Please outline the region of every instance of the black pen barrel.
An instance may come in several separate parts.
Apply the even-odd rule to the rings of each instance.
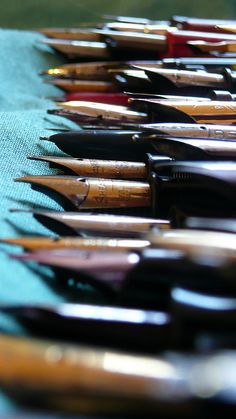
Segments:
[[[82,130],[80,131],[72,131],[55,134],[49,137],[48,140],[55,143],[63,152],[75,157],[110,159],[114,159],[118,160],[121,159],[135,161],[143,161],[145,158],[145,153],[154,151],[151,143],[150,145],[143,143],[138,144],[133,140],[133,136],[138,133],[137,131],[121,130]]]

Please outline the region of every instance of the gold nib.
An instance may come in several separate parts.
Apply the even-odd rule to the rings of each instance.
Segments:
[[[70,77],[78,79],[89,80],[99,80],[106,81],[111,79],[108,73],[108,69],[115,68],[121,65],[123,66],[128,64],[118,62],[110,61],[112,62],[105,61],[97,62],[93,62],[89,63],[89,62],[84,63],[72,64],[65,64],[59,67],[50,69],[42,72],[41,74],[64,77]]]
[[[75,158],[65,157],[43,156],[32,156],[34,157],[29,157],[29,159],[49,162],[52,167],[57,166],[61,167],[62,166],[76,174],[81,176],[114,179],[139,179],[146,178],[147,174],[146,164],[140,162],[124,161],[109,160],[89,159]]]
[[[120,119],[124,118],[130,120],[139,121],[141,122],[147,118],[147,115],[148,114],[134,111],[127,107],[123,106],[113,105],[100,103],[81,101],[71,101],[67,102],[61,102],[57,104],[65,109],[73,110],[85,115],[93,117],[115,118]]]
[[[75,176],[25,176],[14,180],[30,183],[50,189],[60,194],[75,205],[74,206],[80,209],[97,208],[146,207],[151,206],[151,190],[149,184],[145,182],[106,179],[88,178],[79,178]]]

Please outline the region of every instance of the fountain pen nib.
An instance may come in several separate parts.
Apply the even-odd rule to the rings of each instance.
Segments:
[[[20,246],[30,251],[44,251],[46,250],[69,249],[104,251],[127,251],[136,249],[139,250],[148,246],[150,241],[138,239],[128,239],[106,238],[99,237],[83,238],[71,237],[67,236],[62,238],[56,237],[40,237],[34,236],[32,237],[8,238],[4,239],[0,239],[0,242],[11,245]]]
[[[66,102],[60,102],[56,104],[64,109],[72,110],[78,112],[82,115],[90,116],[91,117],[108,118],[122,120],[141,122],[147,119],[147,113],[138,112],[134,111],[128,107],[124,106],[116,105],[109,105],[102,103],[91,102],[83,101],[70,101]]]
[[[65,77],[69,75],[69,74],[68,70],[61,68],[51,68],[53,69],[44,70],[39,72],[39,75],[44,75],[60,77]]]
[[[69,271],[83,273],[92,277],[92,282],[95,286],[94,280],[99,280],[100,285],[111,287],[115,286],[116,287],[121,285],[124,279],[125,274],[137,264],[139,260],[138,254],[132,253],[125,251],[112,252],[112,251],[86,251],[75,249],[59,249],[55,250],[39,251],[31,253],[9,254],[11,258],[28,261],[34,261],[38,263],[64,269]]]
[[[67,40],[84,41],[100,41],[101,39],[101,35],[97,33],[96,32],[93,28],[42,28],[39,32],[51,38]]]
[[[38,189],[37,187],[43,187],[60,195],[78,209],[106,208],[147,207],[151,206],[151,192],[149,184],[145,182],[139,182],[135,181],[95,178],[85,178],[74,176],[24,176],[15,180],[30,183]]]
[[[78,41],[74,40],[56,39],[39,39],[39,42],[47,45],[53,48],[66,55],[71,56],[75,56],[103,58],[109,58],[109,51],[107,47],[106,43],[102,42]]]
[[[147,177],[147,172],[146,165],[141,162],[124,161],[114,160],[88,159],[65,157],[43,156],[33,156],[27,158],[34,160],[44,161],[49,163],[50,167],[58,167],[65,171],[82,176],[89,177],[93,177],[113,179],[141,179]]]
[[[77,235],[85,237],[92,237],[96,236],[103,237],[138,238],[142,237],[154,228],[161,231],[165,231],[170,229],[171,225],[169,220],[158,219],[133,216],[129,216],[99,213],[94,214],[83,212],[50,211],[46,210],[39,210],[11,209],[11,212],[33,213],[33,217],[48,228],[61,236],[73,236]]]

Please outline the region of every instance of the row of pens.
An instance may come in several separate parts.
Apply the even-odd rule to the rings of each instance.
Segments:
[[[58,86],[64,90],[64,97],[55,99],[58,106],[47,112],[74,120],[79,126],[77,131],[64,130],[40,140],[53,142],[63,152],[61,156],[30,156],[59,169],[64,175],[27,176],[16,179],[44,192],[60,202],[65,211],[29,210],[37,220],[59,236],[8,238],[1,241],[27,249],[11,257],[51,266],[58,276],[63,275],[100,293],[101,304],[27,305],[4,306],[1,310],[22,320],[31,331],[41,335],[41,340],[0,336],[0,384],[18,397],[30,399],[54,409],[93,414],[155,415],[159,413],[164,417],[206,417],[210,413],[236,414],[236,366],[236,137],[236,21],[207,20],[176,16],[169,21],[156,21],[124,17],[107,17],[107,22],[70,29],[49,28],[41,31],[49,37],[40,40],[71,59],[69,63],[43,72],[44,81]],[[45,341],[45,330],[52,340]]]

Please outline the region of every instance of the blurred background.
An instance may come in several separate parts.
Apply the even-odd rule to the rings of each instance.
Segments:
[[[44,26],[66,26],[77,25],[83,21],[88,21],[92,22],[100,20],[102,14],[110,14],[132,16],[141,16],[156,19],[167,19],[175,14],[189,16],[216,18],[227,18],[236,19],[236,0],[200,0],[196,1],[182,0],[146,0],[142,1],[138,0],[119,0],[115,1],[107,0],[1,0],[0,27],[17,28],[25,28],[32,29]]]

